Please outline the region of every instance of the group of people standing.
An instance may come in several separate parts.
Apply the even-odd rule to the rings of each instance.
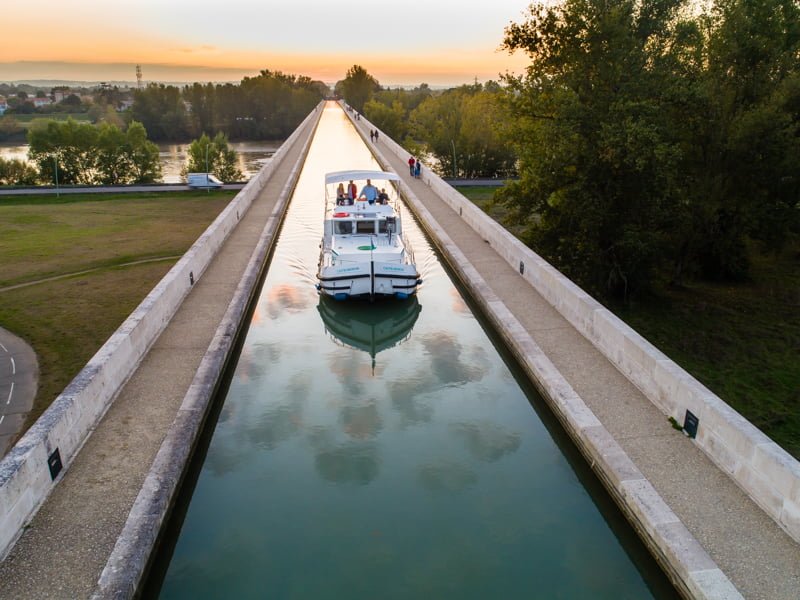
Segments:
[[[421,165],[420,161],[412,156],[410,156],[408,160],[409,169],[410,171],[410,175],[416,178],[420,178],[421,169]]]
[[[377,129],[373,131],[374,130],[370,129],[370,138],[373,143],[378,143],[379,133]]]
[[[366,201],[370,204],[377,202],[380,204],[387,204],[389,199],[388,195],[384,187],[378,193],[378,189],[371,183],[371,180],[367,179],[367,183],[362,189],[359,195],[357,192],[357,185],[350,179],[346,189],[343,183],[339,183],[337,190],[337,205],[352,205],[356,199]]]

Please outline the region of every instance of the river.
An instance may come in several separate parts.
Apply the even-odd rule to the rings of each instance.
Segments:
[[[230,142],[229,146],[238,153],[238,165],[246,181],[255,174],[262,166],[268,162],[276,150],[280,147],[281,140],[274,141],[256,141]],[[163,143],[158,144],[159,154],[162,167],[162,176],[164,183],[182,183],[181,170],[186,163],[189,144],[174,144]],[[27,160],[28,144],[21,145],[0,145],[0,158]]]

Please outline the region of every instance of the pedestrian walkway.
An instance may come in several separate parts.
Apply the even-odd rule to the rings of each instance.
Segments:
[[[407,164],[378,143],[374,145],[389,162],[388,167],[400,176],[534,340],[648,479],[661,496],[745,598],[771,600],[800,598],[800,547],[725,474],[721,471],[683,434],[673,429],[665,416],[588,341],[530,286],[521,284],[520,275],[420,179],[410,178]],[[356,125],[365,139],[371,123],[362,119]]]
[[[206,271],[196,284],[77,456],[62,480],[53,490],[0,568],[0,598],[17,600],[68,599],[88,598],[92,593],[163,439],[168,430],[238,285],[259,238],[315,124],[312,119]]]

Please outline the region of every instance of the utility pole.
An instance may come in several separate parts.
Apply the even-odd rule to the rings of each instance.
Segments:
[[[60,198],[59,186],[58,181],[58,168],[57,159],[56,155],[53,155],[54,164],[55,182],[56,188],[57,198]]]

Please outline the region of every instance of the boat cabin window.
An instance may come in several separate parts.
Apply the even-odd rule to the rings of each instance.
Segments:
[[[353,221],[334,221],[334,233],[338,235],[349,234],[353,233]]]
[[[364,234],[371,234],[375,233],[375,222],[370,220],[365,221],[360,220],[356,222],[357,228],[357,233]]]
[[[387,232],[387,222],[384,220],[378,222],[378,232],[382,234],[388,233]]]

